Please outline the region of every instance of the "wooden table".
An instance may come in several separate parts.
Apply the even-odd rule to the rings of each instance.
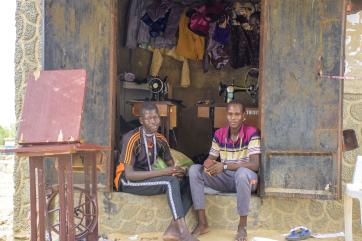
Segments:
[[[90,123],[86,116],[84,105],[87,76],[85,70],[56,70],[52,71],[42,71],[28,76],[26,93],[18,130],[18,143],[20,147],[12,151],[19,156],[29,157],[31,219],[31,241],[45,241],[45,233],[58,232],[60,241],[70,241],[84,239],[91,241],[98,240],[98,219],[96,160],[96,154],[101,151],[111,151],[110,144],[96,145],[92,143],[102,143],[96,136],[88,132],[95,130],[90,127],[101,124],[98,120]],[[80,183],[81,187],[73,185],[73,161],[79,157],[83,160],[84,182]],[[49,171],[45,169],[44,159],[50,157],[55,159],[55,170]],[[53,177],[51,181],[54,185],[45,182],[45,175]],[[75,204],[74,197],[79,198],[79,202]],[[80,195],[74,194],[79,191]]]
[[[166,137],[168,141],[170,136],[169,134],[170,130],[176,127],[177,127],[177,106],[169,101],[154,101],[158,109],[161,119],[161,133]],[[132,106],[132,114],[137,117],[141,116],[140,115],[140,110],[142,105],[144,101],[131,101],[129,102]]]
[[[89,241],[98,240],[98,223],[97,186],[96,163],[96,152],[108,150],[111,148],[96,145],[75,143],[75,144],[35,145],[23,146],[11,151],[15,152],[19,156],[24,156],[29,157],[30,187],[31,223],[31,241],[45,241],[45,232],[55,232],[59,234],[59,240],[64,241],[85,239]],[[72,169],[73,159],[77,156],[81,156],[84,161],[84,203],[80,202],[74,206],[74,195],[73,174]],[[55,157],[57,164],[57,175],[58,185],[50,187],[45,181],[44,157]],[[47,198],[58,194],[59,208],[50,209]],[[49,215],[53,212],[59,212],[59,223],[51,224],[56,220],[50,220]],[[79,222],[75,224],[75,217]]]

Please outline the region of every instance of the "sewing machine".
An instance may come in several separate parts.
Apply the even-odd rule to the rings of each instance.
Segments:
[[[251,68],[246,72],[245,77],[241,82],[242,82],[240,86],[236,85],[235,84],[233,79],[232,84],[224,84],[220,82],[218,90],[219,90],[219,96],[223,95],[224,93],[224,102],[227,103],[231,102],[234,98],[235,93],[238,92],[244,91],[249,94],[253,101],[253,103],[257,103],[259,84],[258,86],[258,82],[259,70],[256,68]]]
[[[237,92],[244,91],[248,93],[253,99],[254,103],[256,100],[256,99],[258,91],[258,86],[252,85],[245,87],[235,85],[234,83],[230,85],[223,84],[221,81],[219,84],[219,96],[223,95],[224,93],[224,102],[227,103],[231,102],[234,98],[234,94]]]
[[[151,100],[154,101],[162,101],[167,99],[168,90],[167,77],[167,76],[162,80],[158,77],[152,77],[148,79],[148,86],[151,92]]]

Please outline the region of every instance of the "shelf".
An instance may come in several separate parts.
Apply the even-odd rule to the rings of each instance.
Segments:
[[[148,84],[144,83],[145,84],[138,84],[134,82],[132,82],[122,81],[121,83],[123,88],[126,89],[144,90],[150,91],[149,90]]]

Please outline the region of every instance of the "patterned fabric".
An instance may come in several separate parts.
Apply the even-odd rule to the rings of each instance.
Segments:
[[[238,138],[235,142],[230,139],[230,132],[228,127],[221,128],[216,131],[213,139],[211,148],[209,154],[216,157],[220,157],[222,162],[248,162],[251,155],[257,154],[261,154],[260,147],[260,134],[257,128],[250,126],[246,125],[242,125],[239,134]]]

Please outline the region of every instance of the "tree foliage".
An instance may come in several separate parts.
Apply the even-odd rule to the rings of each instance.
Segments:
[[[4,139],[7,138],[14,138],[15,136],[15,125],[11,125],[9,128],[7,127],[0,126],[0,145],[4,145]]]

